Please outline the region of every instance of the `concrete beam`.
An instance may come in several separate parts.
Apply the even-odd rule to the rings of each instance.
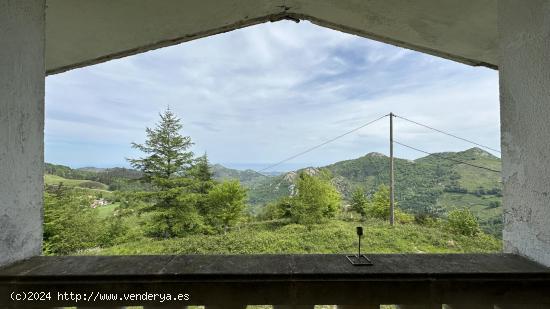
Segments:
[[[44,126],[44,40],[45,18],[44,14],[45,0],[0,0],[0,179],[0,265],[6,264],[33,256],[41,254],[42,229]]]
[[[410,2],[397,0],[356,1],[352,0],[290,0],[285,3],[291,12],[318,25],[349,33],[464,63],[470,65],[496,68],[498,64],[497,55],[497,1],[493,0],[457,1],[425,0],[418,0]]]
[[[190,0],[186,1],[174,0],[119,0],[115,1],[105,0],[48,0],[46,38],[46,68],[49,75],[143,52],[241,28],[273,20],[279,20],[284,17],[283,0],[228,0],[224,1],[208,0]]]
[[[473,65],[480,65],[497,68],[497,50],[496,0],[418,0],[414,1],[386,0],[235,0],[218,1],[214,0],[116,0],[47,0],[46,47],[46,66],[48,74],[53,74],[196,39],[260,23],[285,19],[305,19],[319,25]]]
[[[502,147],[504,220],[505,224],[503,235],[505,251],[523,255],[543,264],[550,266],[550,100],[550,2],[545,0],[500,0],[499,5],[500,71],[501,129]]]

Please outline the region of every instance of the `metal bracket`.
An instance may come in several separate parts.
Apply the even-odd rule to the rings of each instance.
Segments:
[[[372,266],[373,264],[371,260],[366,256],[363,254],[359,255],[346,255],[347,258],[350,263],[355,266]]]
[[[346,255],[347,258],[350,263],[355,266],[368,266],[373,265],[372,261],[369,259],[363,254],[361,254],[361,238],[363,235],[363,229],[361,226],[357,226],[359,227],[356,227],[356,231],[358,238],[358,254],[356,255]]]

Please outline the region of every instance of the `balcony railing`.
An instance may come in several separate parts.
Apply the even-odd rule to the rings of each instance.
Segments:
[[[344,255],[233,255],[131,256],[93,256],[35,257],[0,269],[0,308],[47,308],[69,306],[103,308],[114,308],[122,306],[144,306],[148,308],[183,308],[190,305],[204,305],[208,308],[244,308],[248,305],[272,305],[276,308],[311,308],[315,305],[337,305],[341,308],[379,308],[379,304],[399,304],[403,308],[499,308],[550,308],[550,269],[516,255],[508,254],[373,254],[368,257],[374,262],[373,266],[352,266]],[[39,299],[48,293],[50,299],[29,300],[29,296]]]

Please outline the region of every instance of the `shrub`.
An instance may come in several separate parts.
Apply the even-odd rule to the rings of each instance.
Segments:
[[[467,236],[474,236],[480,233],[480,227],[477,219],[469,209],[463,208],[461,209],[456,209],[449,212],[447,220],[447,224],[450,231],[456,234]]]
[[[414,221],[416,224],[428,227],[434,227],[438,226],[440,220],[435,216],[429,215],[431,214],[422,213],[420,214],[416,214],[414,217]]]
[[[395,222],[402,224],[406,224],[413,223],[415,218],[414,217],[413,215],[402,211],[398,209],[395,209],[394,212],[394,216]]]
[[[369,202],[366,204],[365,213],[367,217],[385,220],[389,220],[390,214],[390,204],[389,187],[381,184],[378,189],[373,195]],[[395,221],[402,224],[411,223],[414,221],[414,216],[405,212],[404,212],[397,208],[397,203],[395,203],[394,212],[394,217]]]
[[[241,186],[239,181],[235,180],[225,181],[215,186],[208,192],[206,200],[207,200],[206,219],[214,229],[223,230],[225,234],[229,228],[237,224],[242,219],[244,210],[246,206],[246,201],[247,193],[246,189]]]
[[[44,254],[52,254],[65,255],[80,250],[95,247],[100,245],[103,229],[103,223],[100,219],[95,209],[90,208],[91,199],[86,196],[80,196],[72,192],[69,191],[56,195],[45,193],[44,228]]]
[[[107,186],[104,184],[99,182],[93,181],[86,181],[79,184],[78,187],[92,189],[106,189]]]
[[[341,196],[335,187],[331,184],[326,175],[314,176],[301,172],[296,185],[297,190],[297,194],[291,198],[290,212],[292,220],[296,223],[308,225],[318,223],[322,220],[328,218],[334,218],[341,206]]]
[[[360,188],[357,188],[353,191],[352,195],[350,209],[358,213],[361,217],[365,217],[366,213],[366,208],[368,204],[368,200],[366,196],[365,195],[364,190]]]

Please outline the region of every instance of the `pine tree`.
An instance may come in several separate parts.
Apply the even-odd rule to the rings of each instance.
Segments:
[[[213,178],[214,176],[206,152],[204,155],[196,159],[193,167],[190,169],[189,174],[196,182],[195,186],[195,190],[197,193],[206,194],[214,186],[215,182]]]
[[[200,231],[203,224],[202,218],[197,210],[197,202],[201,199],[193,190],[194,180],[188,176],[193,164],[193,154],[189,149],[193,144],[190,137],[181,135],[180,131],[182,127],[181,120],[168,108],[164,113],[160,114],[161,119],[154,129],[146,128],[147,139],[144,144],[131,143],[133,147],[145,153],[145,157],[134,159],[128,159],[133,167],[143,172],[145,181],[149,182],[155,187],[156,191],[147,194],[150,206],[142,209],[152,215],[147,227],[147,234],[153,237],[166,238],[179,236]]]
[[[167,109],[164,113],[160,114],[161,119],[154,129],[146,128],[147,139],[144,144],[132,143],[132,147],[146,154],[146,156],[141,158],[128,160],[134,168],[143,172],[146,180],[158,186],[162,187],[171,184],[163,180],[167,180],[176,177],[183,176],[193,163],[193,154],[189,149],[193,144],[189,136],[184,136],[179,133],[182,128],[181,119],[177,118],[171,110]]]
[[[213,178],[214,176],[209,163],[208,158],[206,152],[204,155],[196,159],[194,166],[190,169],[189,174],[193,181],[191,191],[197,195],[196,207],[200,214],[204,216],[208,216],[208,193],[213,189],[217,182]]]

